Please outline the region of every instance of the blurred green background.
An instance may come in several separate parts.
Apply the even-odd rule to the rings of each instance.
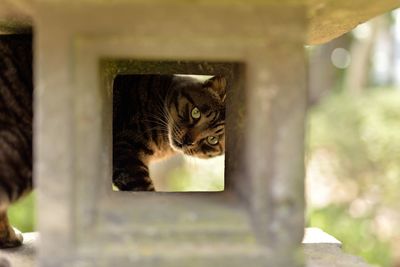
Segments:
[[[30,193],[29,195],[23,198],[9,208],[8,213],[9,219],[12,225],[18,229],[23,232],[29,232],[34,231],[35,227],[35,204],[34,193]]]
[[[400,75],[400,12],[396,11],[379,17],[359,26],[352,32],[324,45],[306,47],[310,60],[310,110],[307,123],[306,156],[307,176],[306,180],[307,202],[307,226],[319,227],[343,242],[343,247],[346,252],[363,257],[366,261],[377,266],[400,266]],[[209,161],[196,161],[180,158],[176,158],[153,167],[152,173],[157,177],[156,186],[167,191],[223,191],[224,157]],[[34,194],[31,195],[10,208],[10,217],[13,224],[23,231],[34,231]]]
[[[324,45],[307,47],[310,60],[310,109],[307,127],[308,131],[306,143],[307,148],[306,157],[307,174],[306,181],[307,203],[307,225],[321,228],[341,241],[346,252],[360,256],[373,266],[396,267],[400,266],[400,84],[400,11],[396,10],[358,26],[351,32]]]
[[[309,131],[307,159],[308,163],[307,187],[308,199],[308,225],[316,227],[320,227],[343,242],[344,250],[352,254],[361,256],[366,260],[379,266],[396,266],[394,260],[398,248],[400,204],[400,91],[392,89],[371,89],[359,96],[355,97],[345,92],[333,94],[312,110],[309,119]]]

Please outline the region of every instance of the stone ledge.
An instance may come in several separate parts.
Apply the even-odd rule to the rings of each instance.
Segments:
[[[303,241],[305,258],[307,259],[307,267],[367,267],[371,266],[364,262],[361,258],[351,255],[344,253],[341,249],[342,243],[334,237],[330,235],[318,228],[306,228],[304,237]]]
[[[309,27],[307,41],[308,44],[318,44],[325,43],[351,30],[359,24],[364,22],[380,14],[382,14],[396,8],[400,7],[400,2],[397,0],[324,0],[269,0],[264,3],[287,5],[300,4],[306,5],[308,9],[308,17]],[[30,25],[32,25],[35,11],[35,2],[32,0],[0,0],[0,33],[24,31]],[[69,0],[59,1],[59,5],[66,5],[71,4]],[[224,1],[218,4],[232,4],[232,1]],[[182,2],[182,0],[168,0],[171,2],[177,3]],[[124,0],[113,1],[113,4],[120,2],[127,2]],[[202,0],[201,2],[213,2],[213,0]],[[260,1],[248,1],[248,4],[255,3]],[[236,0],[235,2],[247,2],[242,0]],[[81,2],[83,3],[91,1],[86,0]],[[153,0],[155,5],[157,0]],[[98,1],[103,4],[106,2]],[[135,0],[137,3],[141,0]],[[148,2],[148,0],[143,1]]]
[[[341,242],[332,236],[317,228],[307,228],[305,231],[305,235],[303,240],[305,257],[308,267],[370,267],[361,258],[343,253],[341,249]],[[39,237],[38,233],[24,233],[24,245],[19,248],[0,250],[0,267],[31,267],[35,266],[35,260],[36,248],[39,241]]]
[[[318,228],[312,227],[305,229],[304,237],[302,243],[306,245],[320,244],[321,245],[327,244],[336,246],[340,248],[341,246],[341,242],[334,237],[330,235]]]

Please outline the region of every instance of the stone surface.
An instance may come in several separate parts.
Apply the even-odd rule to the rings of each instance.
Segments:
[[[364,261],[357,257],[343,253],[340,248],[340,241],[328,234],[317,228],[306,228],[303,241],[306,261],[306,267],[370,267]],[[0,267],[33,267],[35,266],[36,258],[36,250],[39,241],[37,233],[24,233],[24,246],[13,249],[0,250]],[[246,250],[252,249],[250,245],[243,244],[241,245],[234,245],[229,248],[228,247],[216,249],[216,247],[211,245],[205,246],[187,246],[184,248],[188,254],[197,254],[198,256],[204,254],[212,254],[217,252],[222,254],[214,255],[217,263],[219,256],[223,259],[224,255],[224,251],[234,251],[239,257],[235,258],[235,265],[230,266],[246,266],[246,257],[241,259],[240,255],[246,255]],[[193,264],[193,260],[178,263],[178,259],[182,261],[182,255],[176,251],[171,253],[171,250],[167,249],[170,253],[170,266],[189,266],[183,264],[191,264],[190,266],[198,266]],[[129,261],[135,262],[141,254],[136,252],[131,254]],[[154,249],[153,254],[161,253],[165,247],[161,246]],[[104,264],[95,266],[111,266]],[[152,253],[148,250],[147,257]],[[10,263],[10,266],[6,266],[5,262]],[[253,254],[258,253],[254,249]],[[183,249],[179,245],[178,249]],[[117,266],[114,261],[113,266]]]
[[[33,5],[34,5],[32,0],[0,0],[0,34],[3,33],[24,32],[29,30],[29,26],[30,28],[33,23],[34,11]]]
[[[23,246],[15,248],[3,249],[0,250],[0,267],[31,267],[35,266],[36,260],[36,252],[39,240],[39,236],[38,233],[23,233],[24,241]]]
[[[161,2],[155,6],[130,0],[122,5],[98,4],[94,1],[87,1],[83,4],[66,6],[47,1],[40,1],[37,7],[36,70],[35,118],[36,126],[36,173],[38,189],[39,222],[42,244],[39,249],[40,266],[108,266],[112,262],[119,267],[136,265],[141,266],[242,266],[250,263],[253,267],[275,266],[301,266],[297,253],[303,232],[304,121],[306,102],[306,79],[304,49],[305,15],[303,6],[248,6],[180,3],[176,5]],[[227,115],[227,147],[226,190],[220,193],[187,193],[113,192],[111,188],[111,103],[113,75],[121,73],[167,73],[186,74],[227,74],[234,77],[228,92]],[[101,63],[105,60],[111,61],[111,69],[103,69]],[[92,19],[87,19],[89,11]]]
[[[325,244],[314,244],[310,243],[304,245],[304,251],[307,264],[306,267],[372,267],[364,261],[359,257],[343,253],[343,252],[337,245]]]
[[[309,22],[310,22],[307,42],[310,44],[318,44],[325,43],[351,30],[358,25],[376,16],[394,9],[400,7],[400,0],[309,0]]]
[[[306,267],[369,267],[369,265],[359,257],[358,257],[344,253],[341,249],[341,242],[334,237],[324,232],[318,228],[306,228],[305,233],[303,240],[303,244],[304,252],[307,264]]]
[[[318,228],[306,228],[302,242],[304,244],[327,244],[336,245],[337,247],[341,247],[341,242],[334,237],[330,235]]]
[[[308,14],[309,27],[307,41],[308,44],[318,44],[327,42],[349,31],[358,25],[380,14],[382,14],[396,8],[400,7],[400,4],[398,0],[336,0],[302,0],[298,1],[292,0],[273,0],[265,1],[253,0],[254,4],[262,2],[283,5],[290,5],[302,3],[308,7]],[[21,31],[33,23],[35,0],[0,0],[0,32]],[[226,1],[219,1],[220,5],[226,4],[230,5],[243,2],[250,3],[250,1],[240,1],[242,0]],[[209,3],[215,1],[209,0],[204,0],[195,2],[199,3]],[[171,3],[177,3],[182,2],[181,0],[170,0]],[[126,0],[113,1],[114,4],[118,2],[123,3],[128,1]],[[98,0],[99,5],[105,2]],[[137,2],[144,0],[134,0]]]

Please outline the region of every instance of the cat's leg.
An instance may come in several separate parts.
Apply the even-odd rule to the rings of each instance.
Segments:
[[[6,201],[0,197],[0,248],[7,248],[14,247],[22,245],[23,239],[21,232],[14,228],[10,225],[8,220],[6,206]],[[2,190],[0,189],[0,193],[3,193]]]
[[[18,246],[22,244],[23,238],[21,233],[10,225],[7,216],[7,210],[10,205],[32,190],[32,168],[31,155],[32,151],[31,142],[31,138],[26,137],[16,128],[10,128],[5,130],[0,129],[0,248],[5,248]]]
[[[113,182],[116,187],[121,191],[156,191],[150,177],[149,176],[148,170],[136,170],[128,171],[127,169],[117,168],[113,170]]]
[[[140,147],[137,143],[133,142],[128,142],[125,140],[115,142],[113,153],[113,183],[119,190],[124,191],[155,191],[155,189],[151,179],[149,176],[149,171],[148,167],[146,163],[146,154],[143,150],[139,149]]]

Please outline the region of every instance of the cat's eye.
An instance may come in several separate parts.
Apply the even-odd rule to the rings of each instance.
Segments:
[[[210,136],[207,138],[207,142],[211,145],[215,145],[218,144],[219,140],[220,139],[216,136]]]
[[[201,113],[199,109],[196,107],[194,107],[191,112],[191,117],[194,119],[199,119],[201,117]]]

